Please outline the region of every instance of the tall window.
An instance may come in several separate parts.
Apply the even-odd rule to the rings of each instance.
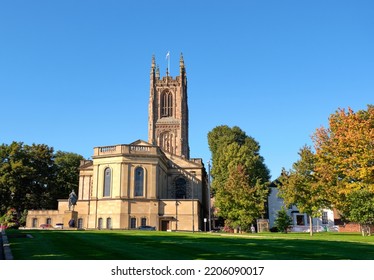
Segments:
[[[173,103],[172,96],[171,92],[167,91],[166,91],[162,93],[161,100],[161,116],[164,117],[168,117],[172,116],[172,111]]]
[[[130,227],[131,229],[135,229],[136,227],[136,218],[134,217],[133,216],[130,220]]]
[[[142,219],[141,217],[141,226],[146,226],[147,224],[147,219],[143,217]]]
[[[104,219],[100,218],[98,220],[98,228],[100,231],[103,227],[103,220]]]
[[[326,225],[327,223],[328,225],[328,212],[324,211],[322,214],[322,224]]]
[[[104,174],[104,186],[103,195],[104,197],[109,196],[110,196],[111,182],[111,170],[109,167],[105,169]]]
[[[144,194],[144,171],[142,167],[137,167],[135,170],[135,189],[134,196],[143,196]]]
[[[47,218],[46,220],[46,224],[51,225],[52,224],[51,219],[52,218]]]
[[[110,217],[108,217],[106,221],[106,228],[108,229],[112,229],[112,221]]]
[[[175,182],[175,186],[176,188],[175,193],[176,199],[186,199],[186,186],[187,184],[185,179],[183,178],[178,178]]]

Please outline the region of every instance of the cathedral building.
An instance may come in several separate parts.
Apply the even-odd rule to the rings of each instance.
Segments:
[[[179,65],[179,76],[172,78],[166,70],[166,76],[161,77],[154,56],[151,62],[148,128],[148,141],[137,140],[129,144],[103,146],[94,148],[92,160],[83,160],[79,169],[79,189],[77,195],[77,203],[70,209],[68,199],[59,199],[58,204],[58,210],[29,210],[26,227],[37,228],[42,224],[48,224],[54,227],[58,224],[62,224],[64,228],[69,227],[69,222],[74,221],[74,227],[85,229],[135,229],[141,226],[150,226],[162,231],[171,230],[198,231],[204,229],[204,219],[208,217],[208,196],[207,175],[201,158],[190,158],[188,113],[187,76],[183,57],[181,54]]]

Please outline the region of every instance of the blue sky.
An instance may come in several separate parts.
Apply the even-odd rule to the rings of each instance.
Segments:
[[[153,53],[162,75],[166,72],[167,62],[164,55],[170,50],[171,76],[178,75],[179,54],[183,52],[188,78],[191,157],[201,157],[205,163],[211,158],[206,134],[218,125],[238,126],[261,144],[261,153],[274,179],[280,172],[282,167],[289,169],[298,158],[297,152],[305,144],[312,144],[310,137],[317,127],[327,124],[328,116],[339,108],[365,109],[367,104],[374,104],[374,1],[295,0],[199,1],[86,1],[80,0],[48,1],[8,1],[0,0],[0,101],[1,106],[0,143],[9,144],[13,141],[21,141],[27,144],[44,143],[56,149],[80,154],[87,158],[93,155],[93,147],[116,144],[127,144],[139,139],[147,140],[147,127],[150,65]]]

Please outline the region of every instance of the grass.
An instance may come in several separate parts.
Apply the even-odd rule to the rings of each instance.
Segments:
[[[307,234],[302,233],[280,234],[276,233],[239,235],[199,233],[128,231],[75,231],[53,230],[8,230],[7,233],[14,259],[19,260],[219,260],[257,260],[339,260],[343,259],[360,260],[374,260],[374,236],[364,237],[358,234],[332,233],[319,233],[311,237]],[[34,238],[24,238],[27,234]]]

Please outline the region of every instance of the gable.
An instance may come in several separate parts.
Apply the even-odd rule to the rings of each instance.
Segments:
[[[134,145],[147,146],[151,146],[153,145],[143,140],[139,139],[129,144],[130,145]]]

